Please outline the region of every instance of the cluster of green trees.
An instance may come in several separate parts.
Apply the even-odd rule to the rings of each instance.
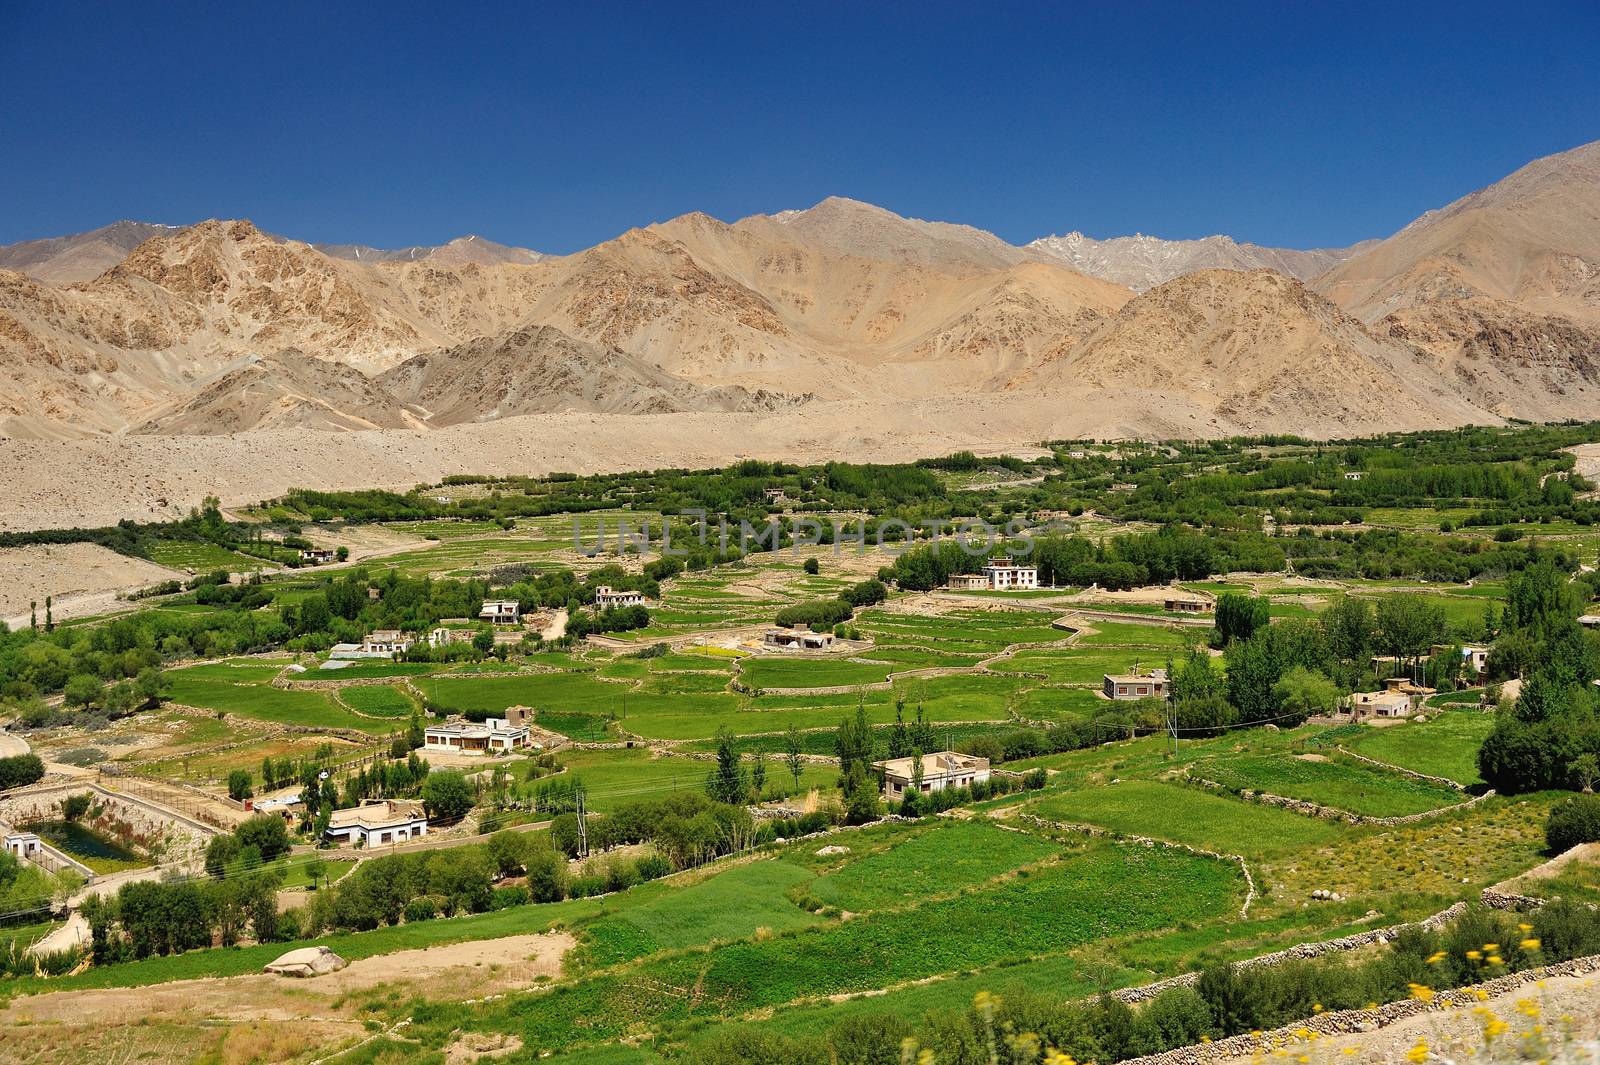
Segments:
[[[629,631],[645,628],[651,623],[648,608],[637,606],[609,607],[599,612],[582,612],[569,616],[564,636],[567,640],[580,640],[587,635]]]
[[[1527,569],[1509,580],[1501,635],[1494,644],[1489,665],[1494,672],[1521,671],[1523,678],[1518,699],[1500,711],[1477,756],[1481,776],[1495,789],[1508,793],[1553,788],[1591,788],[1600,778],[1600,690],[1593,683],[1600,675],[1600,641],[1575,621],[1592,589],[1586,582],[1572,582],[1554,565],[1544,564]]]
[[[258,941],[269,942],[280,938],[287,930],[278,917],[277,894],[282,876],[275,870],[265,869],[219,880],[179,881],[139,881],[123,884],[115,897],[86,896],[79,910],[89,926],[91,955],[97,966],[217,945],[232,946],[247,934]]]
[[[763,834],[745,806],[718,801],[701,792],[685,791],[623,804],[604,816],[590,816],[585,821],[590,852],[601,852],[627,844],[649,843],[674,869],[697,866],[729,853],[743,850],[772,838],[770,831]],[[576,814],[566,812],[553,819],[550,836],[556,848],[571,858],[580,856],[581,838]]]
[[[1271,966],[1218,966],[1204,970],[1194,985],[1173,987],[1134,1007],[1105,994],[1089,1000],[1071,1000],[1046,992],[1017,991],[1002,998],[979,992],[970,1008],[939,1008],[914,1017],[888,1011],[855,1014],[820,1035],[793,1037],[756,1026],[727,1026],[693,1048],[693,1059],[706,1065],[755,1065],[778,1061],[800,1065],[918,1060],[923,1052],[942,1065],[992,1065],[996,1060],[1031,1065],[1047,1060],[1050,1049],[1080,1061],[1115,1062],[1229,1036],[1287,1026],[1323,1010],[1359,1009],[1371,1003],[1404,1000],[1416,986],[1442,990],[1478,982],[1493,976],[1600,951],[1600,925],[1581,904],[1555,902],[1527,916],[1472,909],[1438,932],[1406,929],[1378,954],[1295,960]],[[1484,944],[1497,944],[1493,962],[1483,953]],[[1519,928],[1519,921],[1533,924],[1530,933]]]

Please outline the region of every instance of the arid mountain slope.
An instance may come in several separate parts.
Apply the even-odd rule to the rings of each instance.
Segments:
[[[755,215],[743,222],[771,221],[788,229],[796,242],[851,255],[946,268],[956,267],[987,269],[1010,266],[1032,258],[1026,250],[1010,245],[992,233],[965,225],[906,218],[877,206],[834,195],[805,210],[782,211],[772,215]]]
[[[541,253],[523,248],[507,246],[475,235],[467,235],[437,246],[414,246],[397,249],[382,249],[356,244],[312,243],[312,247],[328,256],[367,263],[431,261],[448,264],[476,263],[480,265],[491,265],[507,263],[528,264],[548,258]]]
[[[0,270],[12,270],[24,273],[39,281],[62,283],[90,280],[119,263],[138,245],[151,238],[171,234],[181,227],[123,220],[91,231],[61,237],[26,241],[0,247]]]
[[[248,356],[207,380],[193,393],[153,413],[129,431],[142,434],[211,435],[257,429],[293,428],[330,430],[421,428],[422,419],[404,408],[403,404],[358,370],[291,350],[264,356]]]
[[[1600,141],[1532,162],[1501,181],[1420,218],[1397,233],[1315,280],[1314,287],[1372,326],[1373,332],[1418,346],[1431,354],[1435,370],[1497,414],[1527,418],[1593,417],[1600,394]]]
[[[1216,269],[1176,278],[1133,299],[1112,319],[1021,385],[1056,390],[1079,389],[1128,412],[1130,425],[1137,423],[1140,410],[1156,409],[1202,426],[1250,431],[1289,430],[1314,435],[1354,433],[1395,426],[1436,427],[1489,419],[1467,399],[1451,392],[1412,348],[1376,335],[1299,282],[1272,271],[1236,272]]]
[[[1191,240],[1167,240],[1142,234],[1098,240],[1075,231],[1063,235],[1042,238],[1027,244],[1027,250],[1089,276],[1105,279],[1141,292],[1183,274],[1212,269],[1249,270],[1267,268],[1307,281],[1377,242],[1369,241],[1346,248],[1299,250],[1264,247],[1220,235]]]
[[[1396,233],[1317,278],[1313,287],[1364,321],[1374,322],[1395,311],[1441,300],[1487,297],[1514,302],[1529,311],[1600,320],[1600,145],[1599,141],[1534,161],[1504,179],[1423,216]]]
[[[385,391],[425,414],[428,425],[441,426],[527,414],[572,411],[630,414],[694,411],[771,411],[797,405],[805,398],[750,392],[736,386],[705,388],[671,376],[616,349],[573,338],[550,326],[535,326],[414,357],[382,375],[377,382]]]

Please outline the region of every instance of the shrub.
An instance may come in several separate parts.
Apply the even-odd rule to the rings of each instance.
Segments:
[[[438,910],[434,901],[429,896],[419,896],[406,904],[404,911],[405,919],[407,923],[433,919],[437,916]]]
[[[45,772],[42,760],[36,754],[26,754],[0,758],[0,790],[24,786],[35,783],[43,777]]]
[[[1587,794],[1571,796],[1555,805],[1548,816],[1545,829],[1547,844],[1552,852],[1560,853],[1580,844],[1600,841],[1600,795]]]

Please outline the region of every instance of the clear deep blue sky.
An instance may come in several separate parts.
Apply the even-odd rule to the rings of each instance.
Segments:
[[[83,230],[121,218],[171,222],[237,216],[297,238],[391,246],[439,242],[467,232],[551,252],[571,252],[636,226],[698,209],[728,220],[847,194],[908,215],[977,224],[1015,242],[1076,228],[1100,238],[1139,231],[1174,238],[1221,232],[1261,243],[1305,247],[1376,237],[1539,156],[1600,138],[1600,1],[1399,3],[1318,2],[1058,3],[643,4],[319,3],[89,3],[0,0],[0,243]]]

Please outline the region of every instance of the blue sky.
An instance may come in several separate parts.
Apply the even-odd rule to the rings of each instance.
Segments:
[[[1308,248],[1381,235],[1540,156],[1600,138],[1600,4],[1306,2],[1006,4],[997,3],[687,4],[162,3],[158,5],[0,1],[0,242],[79,231],[125,217],[167,222],[238,216],[298,238],[392,246],[439,242],[467,232],[556,253],[577,250],[636,226],[698,209],[728,220],[847,194],[910,215],[979,225],[1015,242],[1076,228],[1100,238],[1139,231],[1174,238],[1221,232],[1262,243]]]

